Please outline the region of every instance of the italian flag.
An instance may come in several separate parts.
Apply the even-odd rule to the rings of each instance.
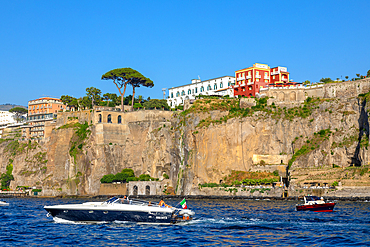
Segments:
[[[187,206],[185,198],[180,202],[180,203],[183,209],[187,209]]]

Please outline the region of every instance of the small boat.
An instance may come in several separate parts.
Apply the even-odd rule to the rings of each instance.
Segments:
[[[332,212],[334,208],[335,204],[336,203],[330,202],[325,202],[323,198],[324,197],[310,196],[305,196],[304,199],[304,204],[296,205],[296,210],[299,211],[305,211],[324,212]]]
[[[187,209],[185,199],[181,202],[182,208],[172,207],[164,203],[162,199],[160,203],[153,203],[149,201],[137,200],[126,198],[113,197],[103,202],[87,202],[80,204],[72,204],[48,206],[44,206],[44,209],[48,212],[48,216],[51,216],[55,219],[60,219],[77,222],[112,222],[116,221],[123,222],[130,222],[162,224],[173,224],[181,222],[191,221],[195,213],[191,210]]]
[[[10,204],[5,201],[0,201],[0,206],[7,206]]]

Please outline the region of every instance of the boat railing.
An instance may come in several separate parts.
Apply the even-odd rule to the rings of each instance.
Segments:
[[[148,201],[144,200],[137,199],[123,198],[113,197],[105,201],[105,203],[110,204],[116,203],[121,204],[126,204],[142,206],[146,206],[161,207],[166,207],[164,206],[160,206],[159,203],[155,202]],[[177,208],[175,207],[174,207],[168,206],[175,209]]]

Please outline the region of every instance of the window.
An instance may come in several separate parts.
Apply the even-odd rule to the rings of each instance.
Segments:
[[[183,90],[182,89],[181,96],[184,96],[185,95],[185,91]]]
[[[217,84],[214,84],[214,90],[217,90]]]
[[[195,91],[195,93],[198,93],[197,88],[196,86]]]
[[[200,88],[200,92],[203,92],[204,91],[204,87],[203,86]]]
[[[118,123],[120,124],[122,121],[121,115],[119,115],[118,118]]]
[[[220,88],[223,88],[223,83],[221,81],[220,85]]]
[[[176,97],[179,97],[180,95],[180,93],[178,91],[176,94]]]
[[[112,123],[111,120],[111,115],[110,113],[107,117],[107,121],[108,123]]]
[[[230,80],[228,83],[228,86],[232,85],[231,84]]]
[[[211,90],[211,86],[209,85],[208,84],[207,91]]]
[[[192,94],[191,93],[191,89],[188,89],[188,95]]]
[[[171,98],[173,98],[173,92],[171,92]]]

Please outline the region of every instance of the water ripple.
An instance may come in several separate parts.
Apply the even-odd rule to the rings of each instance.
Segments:
[[[338,202],[334,212],[330,213],[298,212],[294,210],[297,202],[281,201],[257,200],[188,200],[188,205],[196,211],[196,219],[186,224],[168,226],[137,224],[125,222],[102,223],[98,224],[77,223],[47,218],[43,206],[70,203],[81,203],[85,201],[76,199],[48,199],[29,198],[25,199],[8,199],[10,206],[0,207],[0,227],[2,231],[0,238],[1,246],[23,246],[27,245],[40,246],[48,245],[59,246],[69,245],[74,246],[124,246],[237,246],[245,245],[282,246],[301,245],[320,246],[368,246],[370,239],[370,204],[365,202]],[[178,201],[168,200],[169,204],[176,204]]]

